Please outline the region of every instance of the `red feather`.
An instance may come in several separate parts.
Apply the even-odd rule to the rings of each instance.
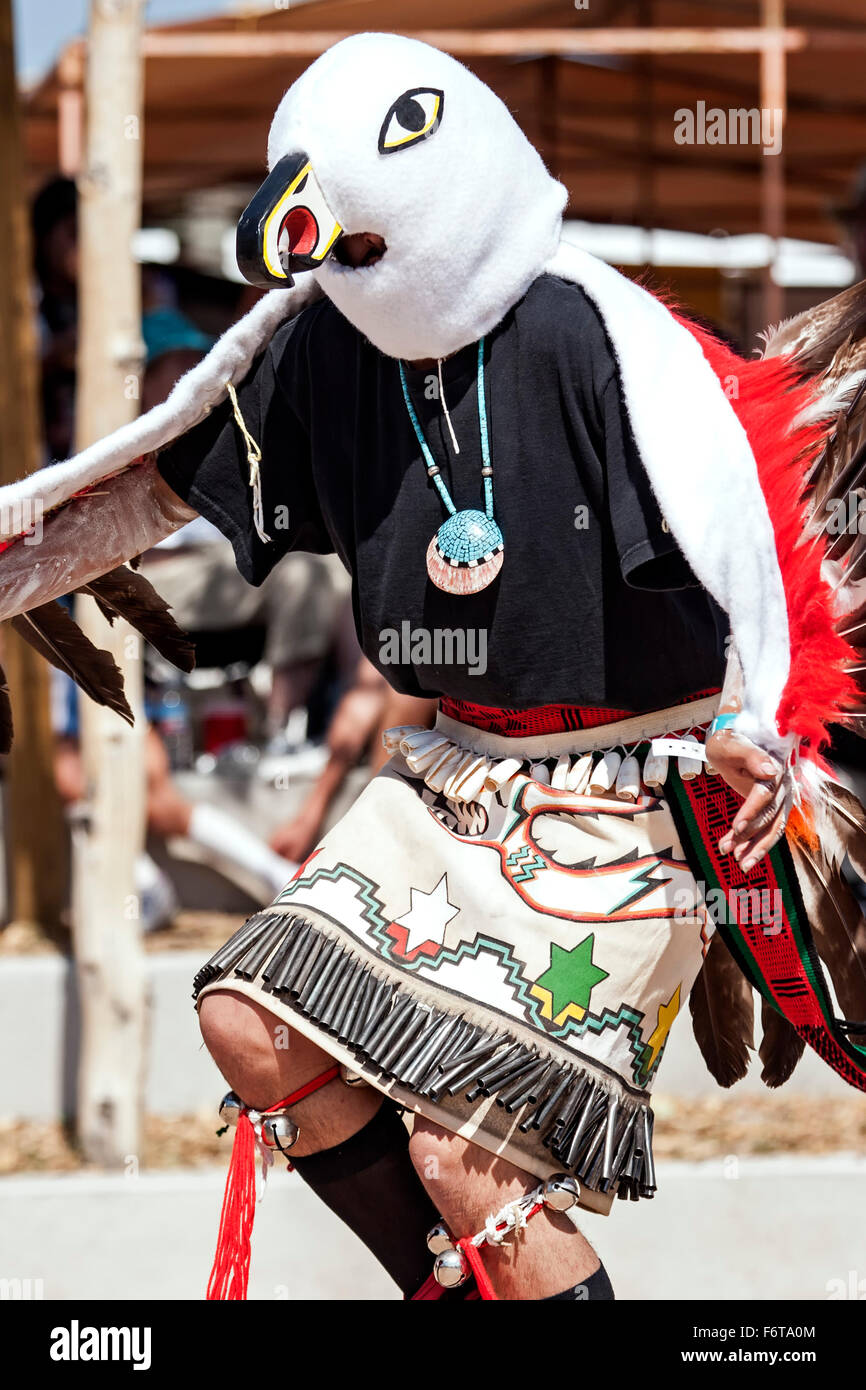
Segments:
[[[800,753],[815,760],[829,741],[827,724],[841,719],[846,711],[859,704],[857,684],[844,668],[858,660],[851,646],[836,632],[832,591],[821,575],[822,545],[814,540],[803,540],[808,509],[806,478],[829,428],[825,420],[792,429],[795,418],[815,400],[813,383],[804,380],[785,357],[745,360],[704,328],[675,313],[698,342],[748,436],[775,536],[777,555],[786,597],[791,652],[789,674],[776,715],[780,735],[793,734],[804,743]]]

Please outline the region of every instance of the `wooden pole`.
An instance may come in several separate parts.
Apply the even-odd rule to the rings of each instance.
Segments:
[[[83,160],[84,104],[83,82],[84,74],[82,49],[77,42],[62,54],[57,66],[59,88],[58,95],[58,162],[62,175],[77,179],[81,172]]]
[[[89,598],[76,602],[79,623],[96,643],[111,650],[122,669],[137,725],[130,730],[116,715],[84,698],[80,699],[81,747],[87,794],[73,837],[73,921],[83,1028],[78,1093],[78,1134],[87,1157],[105,1166],[117,1166],[139,1151],[147,1008],[134,867],[144,841],[144,737],[140,641],[124,623],[110,628]],[[141,216],[141,35],[143,0],[91,0],[89,48],[85,84],[87,126],[79,210],[80,255],[77,441],[80,448],[118,427],[137,414],[142,355],[139,271],[132,258],[131,241]]]
[[[643,55],[634,63],[638,89],[638,116],[635,143],[639,151],[639,159],[637,175],[636,221],[647,233],[646,241],[647,251],[651,250],[651,235],[656,223],[654,202],[655,184],[654,143],[655,138],[654,119],[655,113],[652,63],[647,55]],[[642,26],[648,31],[652,30],[653,19],[652,0],[639,0],[638,13]]]
[[[637,27],[594,28],[446,29],[407,29],[400,32],[461,57],[521,57],[603,55],[739,54],[756,53],[782,46],[788,53],[816,49],[835,52],[866,48],[866,29],[786,27],[778,34],[770,34],[762,27],[659,27],[648,30]],[[200,58],[263,59],[277,57],[313,58],[355,31],[335,30],[180,32],[161,31],[147,32],[143,42],[144,57],[185,59]]]
[[[7,767],[5,807],[6,826],[8,915],[52,930],[59,925],[67,885],[66,831],[53,773],[53,735],[50,722],[48,669],[42,659],[6,625],[2,635],[4,665],[9,682],[16,736]],[[29,218],[23,187],[20,117],[15,76],[11,0],[0,0],[0,266],[0,325],[0,482],[7,483],[38,468],[42,462],[39,420],[37,348],[33,309]],[[34,564],[38,561],[38,545],[33,545]],[[38,529],[31,538],[38,542]]]
[[[768,326],[778,324],[784,315],[784,294],[773,273],[785,227],[785,194],[784,153],[768,154],[762,149],[759,156],[761,160],[761,211],[762,231],[770,239],[771,253],[763,275],[763,323]],[[768,119],[781,120],[783,131],[786,118],[786,52],[780,41],[763,49],[760,58],[760,98],[761,120]],[[784,28],[784,0],[762,0],[762,19],[767,34],[779,38]],[[784,140],[781,131],[776,133],[779,140]],[[777,119],[775,112],[783,113]]]
[[[560,100],[558,62],[556,57],[548,55],[541,58],[537,64],[537,85],[536,107],[538,115],[539,135],[539,149],[550,172],[554,178],[559,178],[559,106]]]

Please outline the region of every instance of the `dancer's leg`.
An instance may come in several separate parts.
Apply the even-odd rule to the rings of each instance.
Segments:
[[[439,1215],[417,1176],[408,1155],[409,1134],[393,1104],[371,1087],[350,1087],[334,1081],[291,1107],[291,1119],[301,1128],[298,1140],[291,1150],[291,1160],[299,1175],[368,1247],[406,1295],[413,1295],[430,1273],[431,1261],[424,1237]],[[246,1104],[258,1109],[271,1107],[330,1067],[334,1059],[252,1000],[225,991],[215,991],[201,999],[200,1022],[204,1040],[227,1082]]]
[[[538,1180],[516,1166],[420,1117],[415,1123],[410,1148],[413,1163],[433,1201],[455,1236],[469,1236],[482,1229],[486,1218],[533,1188]],[[481,1254],[497,1296],[505,1300],[538,1300],[554,1297],[613,1297],[595,1250],[566,1215],[546,1209],[529,1221],[523,1231],[501,1246],[485,1245]]]

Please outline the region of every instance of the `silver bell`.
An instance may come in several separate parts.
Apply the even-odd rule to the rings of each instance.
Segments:
[[[544,1205],[558,1212],[566,1212],[578,1202],[580,1191],[578,1182],[572,1177],[565,1173],[558,1173],[553,1175],[545,1182],[543,1190],[543,1199]]]
[[[469,1276],[469,1263],[461,1250],[453,1247],[442,1251],[436,1256],[433,1273],[436,1280],[443,1288],[455,1288],[464,1283]]]
[[[453,1238],[446,1224],[442,1221],[435,1224],[427,1234],[426,1241],[428,1250],[435,1255],[454,1248]]]
[[[219,1117],[224,1125],[236,1126],[241,1113],[245,1108],[242,1101],[233,1091],[229,1091],[224,1097],[219,1107]]]
[[[341,1064],[340,1069],[340,1076],[345,1085],[350,1086],[365,1086],[369,1084],[363,1076],[357,1072],[350,1069],[347,1065]]]
[[[278,1114],[271,1116],[264,1116],[262,1120],[262,1135],[265,1143],[272,1147],[283,1150],[291,1148],[297,1141],[300,1133],[299,1127],[285,1114]]]

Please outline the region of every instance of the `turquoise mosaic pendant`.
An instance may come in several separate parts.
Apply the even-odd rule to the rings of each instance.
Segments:
[[[478,592],[492,583],[502,567],[504,555],[504,539],[497,523],[480,510],[461,510],[454,513],[447,518],[429,544],[426,560],[429,579],[441,590],[458,596]]]
[[[476,381],[482,460],[482,476],[485,510],[469,509],[457,510],[425,438],[410,396],[403,363],[399,362],[399,373],[405,403],[428,473],[449,515],[429,544],[426,557],[428,577],[437,588],[452,595],[464,595],[479,592],[491,584],[502,567],[504,555],[504,537],[493,515],[493,469],[491,461],[484,380],[484,355],[485,341],[482,336],[478,344]]]

